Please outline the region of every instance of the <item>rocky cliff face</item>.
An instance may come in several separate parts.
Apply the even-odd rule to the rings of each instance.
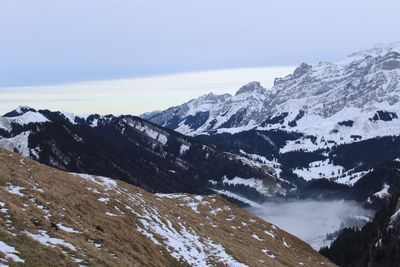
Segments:
[[[108,178],[82,174],[73,174],[53,169],[0,148],[0,264],[16,266],[24,264],[34,266],[205,266],[335,266],[325,258],[314,251],[302,241],[291,235],[214,195],[205,197],[185,194],[152,194],[129,184]]]

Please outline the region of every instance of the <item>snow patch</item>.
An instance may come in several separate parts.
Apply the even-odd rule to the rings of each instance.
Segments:
[[[70,227],[65,226],[60,223],[58,223],[56,224],[59,229],[65,232],[70,233],[74,233],[76,234],[81,233],[81,232],[74,229]]]
[[[373,194],[373,196],[374,196],[378,198],[383,199],[389,197],[390,197],[390,195],[388,191],[390,187],[390,186],[385,183],[384,182],[383,188],[379,191]]]
[[[73,251],[76,251],[76,248],[71,244],[62,239],[58,238],[54,238],[49,236],[46,232],[41,230],[38,234],[34,234],[27,232],[26,234],[31,238],[46,246],[54,247],[57,246],[61,246],[69,249]]]
[[[153,233],[161,237],[170,255],[179,261],[184,261],[191,266],[212,266],[209,263],[209,259],[214,259],[228,266],[235,266],[242,267],[246,265],[237,261],[225,251],[224,247],[220,244],[216,243],[209,239],[203,239],[190,229],[179,223],[179,227],[175,228],[173,224],[166,218],[161,217],[156,210],[149,208],[143,207],[143,219],[139,219],[143,226],[144,227],[139,227],[140,231],[157,245],[160,245],[160,241],[155,240]]]
[[[1,138],[0,141],[0,147],[1,147],[12,152],[17,152],[23,156],[25,157],[29,157],[30,153],[30,151],[28,147],[28,140],[30,133],[29,131],[25,131],[27,132],[22,132],[22,133],[11,138]]]
[[[8,192],[15,195],[22,197],[25,195],[20,191],[22,190],[26,188],[24,188],[19,186],[9,185],[6,188],[7,192]]]
[[[19,262],[23,263],[26,261],[22,259],[16,254],[20,254],[20,252],[18,251],[13,247],[9,245],[2,241],[0,241],[0,252],[4,253],[7,259],[8,258],[15,262]]]
[[[190,148],[190,146],[183,144],[180,146],[180,155],[182,155],[186,154],[186,153]]]
[[[116,188],[117,186],[117,182],[113,179],[106,177],[90,175],[91,174],[72,173],[74,175],[89,181],[99,185],[104,188],[108,190],[111,190]]]

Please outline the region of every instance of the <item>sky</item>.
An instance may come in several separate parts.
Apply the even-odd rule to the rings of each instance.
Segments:
[[[333,61],[353,52],[371,47],[378,43],[386,43],[400,40],[400,33],[398,29],[400,4],[399,0],[304,0],[300,1],[290,0],[271,1],[267,0],[201,0],[169,0],[84,0],[1,0],[0,5],[0,112],[19,102],[42,107],[57,107],[64,110],[94,113],[137,113],[179,104],[209,91],[219,91],[225,88],[226,92],[234,92],[240,85],[231,81],[232,76],[243,83],[253,80],[272,81],[273,75],[284,76],[302,62],[315,63],[322,61]],[[148,82],[149,87],[158,87],[158,91],[165,90],[176,96],[156,100],[154,90],[136,86],[143,79],[154,79]],[[122,96],[111,103],[97,101],[99,96],[114,92]],[[62,89],[66,95],[76,93],[73,98],[45,100],[42,96],[57,94]],[[10,91],[22,92],[20,87],[33,96],[31,101],[21,94],[21,99],[10,98]],[[89,81],[92,85],[108,83],[107,91],[94,88],[86,91],[76,89],[85,87]],[[182,88],[182,76],[191,84],[196,81],[196,89]],[[191,75],[204,77],[198,81],[189,79]],[[254,69],[254,75],[249,76],[249,69]],[[169,87],[163,84],[164,79],[168,79]],[[133,98],[137,100],[130,103],[126,100]],[[171,77],[176,77],[176,81],[170,81]],[[121,90],[121,80],[125,81]],[[169,94],[163,91],[161,96]],[[283,69],[289,70],[282,74]],[[131,86],[126,85],[131,80]]]
[[[227,93],[234,94],[242,85],[255,80],[259,81],[267,88],[273,87],[274,77],[281,77],[293,71],[293,67],[272,67],[270,68],[255,68],[233,69],[164,75],[138,78],[69,83],[48,85],[12,87],[0,89],[0,114],[4,114],[18,106],[28,106],[38,109],[60,110],[83,114],[97,113],[102,114],[132,114],[139,115],[145,112],[166,109],[207,93],[222,94]]]

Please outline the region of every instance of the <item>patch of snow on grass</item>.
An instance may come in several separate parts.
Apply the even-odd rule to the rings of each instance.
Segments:
[[[113,179],[105,177],[99,176],[93,176],[95,175],[76,173],[71,173],[73,174],[84,179],[97,184],[103,187],[108,190],[111,190],[117,187],[117,182]]]
[[[9,210],[3,207],[5,207],[5,203],[0,201],[0,213],[7,213],[8,211]]]
[[[276,256],[271,253],[268,249],[263,249],[262,252],[267,255],[267,256],[271,258],[275,258]]]
[[[159,193],[155,194],[157,198],[159,198],[180,199],[183,203],[177,204],[180,206],[187,206],[191,208],[193,212],[198,213],[199,215],[198,207],[201,203],[201,205],[206,205],[210,204],[206,201],[203,201],[203,197],[201,196],[190,196],[182,194],[163,194]]]
[[[31,238],[46,246],[54,247],[57,246],[61,246],[69,249],[73,251],[76,251],[76,248],[71,244],[62,239],[58,238],[54,238],[49,236],[45,231],[39,231],[39,233],[37,234],[33,234],[28,232],[27,235]]]
[[[157,193],[154,195],[158,198],[166,198],[175,199],[183,197],[186,197],[186,195],[182,194],[167,194],[161,193]]]
[[[259,241],[263,241],[264,240],[260,238],[254,233],[252,236],[253,238]]]
[[[58,223],[56,224],[59,229],[65,232],[78,234],[81,233],[81,232],[74,229],[70,227],[65,226],[60,223]]]
[[[290,247],[284,238],[283,239],[283,245],[288,248],[290,248]]]
[[[169,251],[170,255],[179,261],[184,261],[191,266],[212,266],[209,262],[211,258],[229,266],[236,266],[240,267],[247,266],[235,260],[235,259],[226,253],[222,245],[216,243],[209,239],[200,238],[195,232],[181,224],[173,225],[170,220],[164,217],[162,218],[158,212],[154,208],[147,206],[142,206],[142,219],[140,219],[142,226],[138,227],[140,232],[151,239],[156,245],[160,245],[160,242],[164,243],[164,247]],[[162,242],[154,239],[154,234],[161,237]]]
[[[275,234],[271,231],[264,231],[265,233],[266,234],[272,238],[275,239]]]
[[[26,188],[24,188],[19,186],[9,185],[8,185],[6,189],[7,191],[8,192],[15,195],[22,197],[25,195],[20,191],[22,190]]]
[[[102,197],[97,200],[99,201],[106,204],[108,203],[110,199],[106,197]]]
[[[111,217],[115,217],[118,216],[118,215],[108,212],[107,212],[104,214]]]
[[[5,257],[10,259],[15,262],[19,262],[23,263],[26,261],[22,259],[16,254],[20,254],[20,252],[18,251],[13,247],[7,244],[2,241],[0,241],[0,253],[1,251],[4,255],[5,253]]]

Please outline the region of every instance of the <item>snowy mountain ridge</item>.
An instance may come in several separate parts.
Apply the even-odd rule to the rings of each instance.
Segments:
[[[152,192],[160,192],[165,193],[182,192],[208,194],[212,193],[214,189],[232,193],[242,192],[242,197],[246,196],[255,201],[262,201],[266,198],[277,196],[285,196],[288,190],[295,186],[291,183],[277,177],[274,169],[275,163],[249,155],[241,153],[231,153],[217,150],[213,147],[168,129],[163,128],[137,117],[127,115],[121,116],[90,114],[92,115],[77,115],[66,112],[43,110],[37,110],[27,107],[20,107],[0,117],[4,125],[8,125],[0,130],[0,147],[65,171],[95,174],[110,177],[117,177]],[[222,181],[236,177],[241,178],[240,183],[230,184]],[[236,203],[243,204],[239,197],[229,197]],[[211,185],[210,180],[216,183]]]
[[[378,167],[377,162],[391,162],[398,157],[397,144],[400,134],[400,42],[377,45],[371,49],[354,53],[336,62],[323,62],[313,65],[302,63],[290,74],[282,78],[275,79],[274,86],[269,89],[263,88],[259,82],[250,82],[239,89],[235,95],[215,95],[211,93],[155,114],[147,119],[155,123],[218,146],[223,149],[236,153],[256,154],[276,163],[275,171],[282,174],[285,179],[299,177],[307,181],[324,178],[337,183],[352,186],[364,176]],[[368,153],[363,155],[355,154],[361,148],[378,154]]]
[[[400,121],[396,119],[400,114],[400,42],[386,45],[377,45],[372,49],[355,53],[335,63],[321,62],[315,65],[301,64],[293,73],[282,78],[276,78],[274,86],[270,89],[265,89],[257,82],[252,82],[239,89],[235,95],[218,95],[209,94],[190,101],[184,104],[153,115],[148,120],[188,135],[195,135],[228,132],[237,132],[257,127],[263,129],[280,129],[285,128],[289,131],[294,131],[325,138],[344,143],[352,142],[357,135],[364,139],[391,134],[399,132]],[[302,145],[293,147],[288,146],[286,150],[299,148],[312,149],[305,141]]]

